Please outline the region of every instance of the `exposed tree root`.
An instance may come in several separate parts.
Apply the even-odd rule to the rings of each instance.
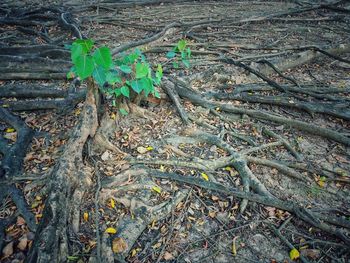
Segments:
[[[334,227],[334,226],[321,221],[326,219],[321,215],[311,211],[311,210],[301,207],[294,203],[280,200],[276,198],[249,193],[243,191],[239,191],[234,188],[226,187],[220,184],[205,181],[199,178],[190,177],[186,176],[181,176],[177,174],[171,173],[163,173],[156,170],[149,171],[149,175],[158,178],[176,180],[176,181],[192,185],[195,185],[206,189],[215,191],[231,195],[251,201],[256,202],[288,211],[293,213],[301,219],[310,224],[325,231],[338,237],[348,246],[350,246],[350,238],[348,237],[349,227],[347,225],[347,230]],[[332,219],[328,218],[327,222],[334,224],[331,222],[337,222],[337,225],[339,225],[338,219],[332,217]]]
[[[258,119],[266,120],[281,124],[284,124],[300,130],[305,131],[309,133],[321,136],[341,143],[345,145],[350,146],[350,139],[346,136],[338,132],[301,121],[283,117],[265,112],[235,107],[227,104],[216,102],[210,101],[203,98],[198,94],[187,86],[183,81],[176,80],[179,84],[177,87],[179,95],[187,98],[194,103],[210,109],[220,108],[220,110],[228,112],[238,114],[245,114],[253,118]]]
[[[50,192],[45,204],[45,208],[43,213],[44,219],[39,225],[34,242],[27,258],[27,262],[63,262],[67,260],[67,255],[71,254],[73,248],[69,244],[69,237],[72,233],[77,233],[79,229],[80,211],[81,202],[85,192],[91,185],[92,181],[92,171],[88,167],[84,165],[82,153],[85,142],[89,137],[93,137],[98,126],[97,115],[94,93],[95,86],[90,82],[84,107],[82,111],[80,121],[73,132],[70,140],[65,148],[62,156],[52,173],[49,188]]]
[[[119,202],[130,209],[130,211],[133,216],[127,215],[120,219],[118,225],[119,233],[114,237],[122,238],[128,246],[120,253],[123,258],[127,256],[133,245],[141,234],[153,220],[158,221],[168,216],[172,210],[174,210],[177,204],[185,198],[188,190],[179,190],[171,200],[155,205],[148,201],[147,202],[149,194],[155,185],[150,179],[146,170],[139,168],[130,169],[116,175],[115,178],[106,178],[102,183],[102,188],[100,197],[102,202],[109,198],[113,197]],[[123,198],[119,195],[123,192],[139,190],[144,190],[148,188],[148,192],[144,193],[138,199],[136,194],[131,195],[123,194]],[[134,179],[138,183],[131,183],[133,184],[127,183]]]
[[[25,220],[29,228],[33,231],[35,231],[37,227],[35,223],[35,218],[33,214],[30,210],[24,197],[23,192],[16,187],[16,182],[12,179],[22,174],[22,166],[25,155],[34,135],[34,131],[27,126],[22,120],[5,109],[0,107],[0,120],[12,126],[17,132],[17,137],[16,141],[13,145],[9,145],[5,139],[1,137],[0,140],[1,152],[3,156],[0,167],[0,201],[3,201],[9,195],[16,205],[19,214],[21,214]],[[4,231],[3,227],[0,231]]]

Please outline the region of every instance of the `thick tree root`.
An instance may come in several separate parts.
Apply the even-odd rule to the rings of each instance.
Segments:
[[[121,198],[121,193],[123,192],[148,189],[149,190],[146,195],[151,192],[152,188],[155,184],[150,180],[147,170],[139,168],[135,168],[124,171],[112,178],[110,177],[105,179],[102,183],[101,198],[103,203],[108,198],[112,197],[119,202],[130,209],[132,216],[128,215],[121,218],[118,224],[119,233],[114,236],[114,238],[122,238],[128,246],[121,252],[121,257],[126,258],[133,245],[141,234],[152,221],[158,221],[166,218],[177,205],[180,202],[186,197],[188,190],[179,190],[172,199],[156,205],[149,202],[146,196],[138,198],[136,194],[131,195],[123,194]],[[132,183],[133,181],[137,181],[137,183]]]
[[[326,223],[320,220],[326,220],[330,223],[340,221],[336,218],[332,217],[332,219],[328,218],[324,218],[323,215],[317,213],[305,208],[301,207],[294,203],[280,200],[276,198],[249,193],[243,191],[239,191],[234,188],[230,188],[217,183],[209,182],[203,180],[199,178],[190,177],[186,176],[181,176],[177,174],[171,173],[163,173],[157,170],[151,170],[148,174],[153,177],[158,178],[175,180],[179,182],[198,186],[202,188],[236,196],[236,197],[259,203],[266,205],[275,207],[293,213],[301,219],[310,224],[331,234],[336,236],[342,240],[346,245],[350,247],[350,238],[348,237],[350,226],[349,222],[347,225],[347,229],[341,229],[334,226]],[[340,223],[337,223],[338,226]]]
[[[50,192],[45,204],[45,208],[43,214],[45,218],[41,221],[35,237],[34,242],[28,255],[26,262],[65,262],[72,249],[69,244],[69,237],[72,230],[75,234],[79,230],[80,210],[81,201],[85,192],[90,186],[92,182],[91,180],[92,172],[88,167],[84,166],[82,152],[87,139],[94,136],[98,125],[97,116],[97,110],[95,102],[94,91],[95,87],[90,83],[84,107],[82,111],[80,121],[73,132],[60,160],[56,165],[51,175],[49,186]]]
[[[4,200],[8,194],[17,206],[18,214],[21,214],[25,220],[29,228],[33,231],[36,229],[35,218],[31,212],[23,195],[22,191],[17,188],[13,179],[20,176],[22,172],[24,157],[34,135],[34,131],[27,126],[20,118],[14,115],[6,109],[0,107],[0,120],[12,126],[17,132],[17,140],[11,147],[6,140],[1,137],[0,140],[0,146],[3,157],[1,161],[0,170],[0,201]],[[5,229],[0,229],[1,232]]]
[[[271,121],[276,123],[283,124],[287,125],[299,130],[305,131],[309,133],[317,135],[336,141],[350,147],[350,138],[338,132],[301,121],[283,117],[273,114],[273,115],[267,112],[247,109],[235,107],[224,103],[214,102],[207,100],[203,98],[198,94],[187,86],[187,84],[182,81],[176,80],[180,85],[176,86],[178,90],[179,95],[187,98],[194,103],[210,109],[220,108],[220,110],[227,112],[238,114],[245,114],[253,118],[263,120]]]

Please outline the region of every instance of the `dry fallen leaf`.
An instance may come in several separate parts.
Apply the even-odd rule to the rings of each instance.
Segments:
[[[106,233],[112,234],[116,234],[117,232],[117,230],[115,228],[111,227],[110,227],[106,229],[105,232]]]
[[[165,252],[163,257],[166,261],[171,260],[174,258],[172,254],[171,253],[166,251],[167,252]]]
[[[205,173],[201,173],[202,178],[206,181],[209,181],[209,178],[207,174]]]
[[[17,219],[16,225],[21,226],[26,224],[26,223],[23,217],[18,216]]]
[[[123,238],[117,237],[119,238],[115,238],[112,242],[112,249],[114,253],[121,253],[125,251],[126,249],[127,251],[128,246],[126,242]]]
[[[215,218],[216,216],[216,211],[211,211],[208,213],[211,218]]]
[[[289,254],[290,258],[290,259],[295,260],[299,258],[300,256],[300,255],[299,251],[295,248],[293,248],[290,252]]]
[[[111,208],[115,208],[115,202],[113,198],[110,199],[110,204]]]
[[[13,242],[8,243],[3,249],[2,252],[3,255],[2,256],[6,258],[7,257],[11,256],[13,253]]]
[[[143,154],[147,152],[148,152],[147,148],[143,147],[144,146],[139,146],[138,148],[137,146],[137,151],[138,153]]]
[[[321,254],[320,250],[316,249],[304,249],[300,251],[300,254],[303,256],[310,258],[314,260],[318,259],[321,255]]]
[[[110,157],[110,153],[107,151],[106,151],[101,155],[101,159],[104,161],[108,160]]]
[[[211,199],[214,201],[218,201],[220,199],[216,196],[212,195]]]
[[[28,242],[27,236],[26,238],[25,236],[23,237],[19,240],[19,242],[17,246],[20,250],[24,251],[26,249]]]
[[[84,212],[83,214],[83,218],[85,222],[87,222],[89,218],[89,216],[88,212]]]
[[[159,194],[161,193],[161,188],[157,186],[154,186],[153,185],[152,190]]]

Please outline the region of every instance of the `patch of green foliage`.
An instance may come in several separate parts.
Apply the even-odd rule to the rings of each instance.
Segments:
[[[131,90],[138,94],[142,94],[147,97],[151,94],[155,97],[159,98],[159,94],[155,87],[160,86],[163,75],[163,69],[161,64],[157,65],[153,71],[146,58],[139,49],[135,49],[132,53],[124,54],[113,60],[110,48],[104,46],[100,47],[96,47],[93,40],[87,39],[78,39],[69,48],[71,52],[71,58],[73,66],[67,76],[68,79],[78,76],[81,81],[91,76],[99,87],[101,91],[113,97],[113,105],[115,106],[115,99],[121,96],[129,99]],[[169,58],[176,58],[180,53],[182,62],[186,67],[190,67],[189,59],[191,55],[190,49],[185,47],[187,44],[185,40],[180,40],[172,51],[168,52],[166,56]],[[175,61],[172,63],[179,63]]]
[[[186,48],[187,44],[186,40],[182,39],[184,40],[180,40],[174,48],[166,54],[166,57],[170,59],[174,59],[173,64],[174,68],[178,68],[179,66],[179,62],[181,61],[187,69],[188,68],[190,67],[190,63],[189,61],[191,57],[191,51],[189,47]]]

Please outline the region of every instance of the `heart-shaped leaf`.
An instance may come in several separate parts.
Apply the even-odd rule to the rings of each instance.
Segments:
[[[81,55],[76,61],[75,65],[76,69],[78,75],[81,79],[82,80],[90,76],[94,70],[93,60],[91,56],[85,55]]]
[[[149,67],[146,65],[142,63],[137,63],[135,68],[136,70],[136,78],[140,79],[146,77],[148,75],[149,71]]]
[[[93,56],[95,63],[101,66],[106,69],[109,69],[112,65],[112,58],[110,49],[107,47],[103,47],[96,49],[93,55]]]

